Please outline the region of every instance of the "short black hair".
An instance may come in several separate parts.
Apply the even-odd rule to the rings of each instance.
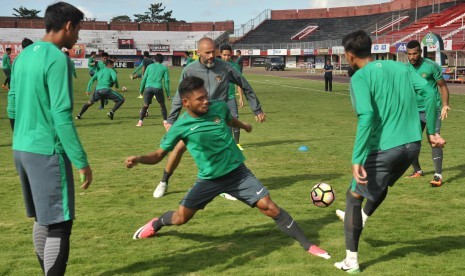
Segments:
[[[371,56],[371,51],[372,41],[369,35],[363,30],[361,30],[350,33],[343,38],[342,44],[346,52],[349,52],[360,58],[365,58]]]
[[[114,64],[114,60],[113,60],[109,58],[110,59],[107,59],[105,63],[107,66],[110,65]]]
[[[13,50],[9,47],[5,49],[5,51],[9,51]]]
[[[70,4],[63,2],[58,2],[47,7],[44,18],[45,18],[45,22],[46,32],[48,33],[51,31],[57,32],[63,28],[64,24],[71,20],[71,26],[75,27],[83,20],[84,16],[83,12],[74,6]]]
[[[156,62],[161,63],[162,63],[164,59],[163,55],[159,54],[156,54],[154,58]]]
[[[102,55],[102,57],[107,57],[110,55],[106,52],[103,52]]]
[[[241,55],[241,50],[236,50],[236,53],[240,53]]]
[[[33,42],[31,39],[25,38],[22,40],[21,46],[22,44],[22,49],[24,49],[28,46],[34,43]]]
[[[64,54],[68,56],[70,56],[70,55],[69,51],[64,51]]]
[[[221,52],[227,50],[232,52],[232,48],[231,45],[227,44],[223,44],[222,46],[221,44],[220,51]]]
[[[95,51],[91,51],[90,55],[96,54],[96,52]]]
[[[419,41],[417,40],[412,40],[408,42],[406,47],[408,48],[406,49],[413,49],[418,48],[421,52],[422,48],[421,50],[421,45]]]
[[[204,85],[204,80],[200,78],[192,76],[183,79],[180,84],[178,89],[180,97],[182,98],[188,94],[203,87]]]
[[[145,57],[149,57],[149,52],[148,51],[144,51],[143,56]]]

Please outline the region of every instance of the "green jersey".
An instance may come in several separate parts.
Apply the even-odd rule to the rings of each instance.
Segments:
[[[195,59],[191,57],[188,57],[186,61],[186,65],[188,65],[193,62],[195,61]]]
[[[369,153],[374,150],[387,150],[408,143],[422,140],[421,128],[416,101],[416,93],[420,94],[425,100],[428,134],[434,134],[437,117],[437,107],[435,103],[435,91],[428,85],[426,81],[408,69],[404,64],[392,61],[372,61],[357,71],[351,78],[351,98],[358,120],[356,137],[352,157],[352,164],[364,164]]]
[[[210,101],[208,113],[196,118],[192,117],[186,112],[180,116],[176,122],[171,127],[168,132],[162,139],[160,146],[164,151],[171,151],[180,140],[183,140],[187,148],[194,159],[199,170],[198,174],[198,178],[203,179],[214,179],[222,176],[237,168],[245,159],[232,137],[231,132],[226,124],[232,120],[231,113],[225,101],[219,100],[217,101]]]
[[[168,68],[164,64],[158,63],[153,63],[148,66],[145,71],[144,76],[141,82],[140,87],[140,93],[142,93],[146,87],[151,87],[161,89],[163,88],[163,83],[164,81],[165,92],[168,98],[170,95],[170,80]]]
[[[2,69],[11,69],[11,60],[9,55],[5,53],[3,56],[2,61]]]
[[[105,68],[98,70],[94,76],[89,80],[87,87],[87,92],[91,92],[93,83],[97,80],[97,85],[95,89],[97,90],[101,89],[110,88],[114,85],[117,88],[119,88],[116,71],[111,68],[105,67]]]
[[[438,90],[437,81],[442,80],[443,78],[441,65],[440,67],[438,63],[426,58],[422,58],[421,64],[418,66],[414,66],[408,62],[408,67],[419,75],[426,80],[431,87],[437,92],[436,96],[438,109],[442,107],[442,100],[441,95]],[[425,111],[424,100],[420,95],[417,98],[419,109],[421,111]]]
[[[229,99],[234,99],[235,97],[236,89],[236,85],[232,83],[229,83],[229,88],[228,93]],[[240,66],[235,61],[231,60],[229,62],[232,67],[236,69],[239,73],[240,71]]]
[[[11,88],[13,99],[8,101],[8,108],[13,110],[15,114],[15,127],[13,137],[13,150],[46,155],[52,155],[56,153],[66,153],[72,163],[80,170],[88,165],[87,157],[78,137],[72,116],[73,106],[72,64],[68,57],[53,43],[38,41],[22,51],[13,64]]]
[[[96,69],[96,62],[95,60],[92,56],[88,58],[88,67],[90,72],[95,71]]]
[[[98,61],[96,66],[96,70],[98,71],[102,69],[106,68],[106,66],[104,62],[102,61]]]

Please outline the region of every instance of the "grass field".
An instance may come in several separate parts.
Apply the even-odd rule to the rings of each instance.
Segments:
[[[272,198],[295,218],[311,241],[321,246],[333,255],[331,261],[314,257],[303,251],[299,244],[279,231],[273,221],[241,203],[218,197],[185,226],[163,228],[155,239],[132,241],[134,231],[153,217],[175,208],[195,179],[197,170],[190,155],[186,154],[170,182],[170,188],[165,198],[153,199],[152,193],[161,176],[166,160],[155,166],[138,166],[128,171],[122,164],[128,155],[145,153],[158,147],[160,139],[165,132],[158,106],[153,105],[142,129],[135,127],[142,101],[137,99],[140,80],[131,81],[128,77],[129,69],[119,69],[120,84],[128,87],[126,102],[111,121],[105,116],[113,102],[102,111],[94,104],[76,125],[94,173],[94,183],[85,192],[76,185],[76,218],[71,239],[72,246],[67,271],[69,275],[344,275],[332,265],[345,257],[343,225],[334,214],[337,208],[345,209],[345,192],[351,177],[351,155],[355,132],[356,118],[352,109],[347,84],[334,84],[334,94],[322,92],[324,82],[283,78],[245,73],[260,99],[268,120],[264,125],[253,122],[253,116],[248,105],[240,110],[240,119],[253,124],[253,133],[242,133],[241,138],[247,165],[270,190]],[[390,191],[384,203],[368,221],[362,236],[359,258],[361,268],[366,275],[463,275],[465,255],[464,209],[465,203],[465,141],[463,127],[465,119],[465,96],[451,95],[451,113],[444,123],[442,133],[448,142],[444,152],[444,168],[445,186],[432,189],[428,183],[434,174],[430,147],[424,142],[420,160],[427,177],[419,179],[400,179]],[[0,98],[0,163],[1,178],[0,201],[0,275],[41,275],[32,244],[32,219],[26,219],[19,179],[13,165],[10,128],[6,113],[6,93],[1,91]],[[313,207],[308,193],[314,184],[323,181],[331,184],[336,192],[336,201],[328,208]],[[75,115],[87,99],[84,93],[88,77],[87,70],[81,69],[75,82]],[[177,87],[181,69],[171,68],[172,95]],[[308,152],[297,151],[302,144],[310,147]]]

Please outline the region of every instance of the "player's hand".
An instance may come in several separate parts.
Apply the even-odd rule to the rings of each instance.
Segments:
[[[431,147],[436,148],[443,148],[445,146],[446,142],[440,135],[440,134],[437,133],[433,135],[428,135],[428,140],[431,146]]]
[[[91,166],[87,166],[79,170],[80,178],[81,184],[82,182],[81,188],[83,189],[87,189],[90,185],[91,184],[93,179],[92,175],[92,171],[90,167]]]
[[[448,106],[443,106],[441,110],[441,120],[443,120],[448,117],[448,112],[450,109],[450,107]]]
[[[251,125],[247,123],[242,123],[244,124],[243,128],[246,132],[250,133],[252,130],[252,125]]]
[[[168,123],[169,122],[164,122],[164,126],[167,132],[168,132],[172,124]]]
[[[263,111],[262,113],[255,115],[255,120],[260,123],[262,123],[266,121],[266,115]]]
[[[131,168],[135,166],[137,163],[137,157],[135,156],[130,156],[124,161],[126,162],[124,162],[127,168]]]
[[[244,102],[242,98],[240,98],[239,101],[239,106],[241,109],[244,105]]]
[[[352,167],[352,171],[353,177],[357,183],[363,185],[365,185],[369,182],[365,179],[367,178],[367,174],[363,166],[359,164],[353,164]]]

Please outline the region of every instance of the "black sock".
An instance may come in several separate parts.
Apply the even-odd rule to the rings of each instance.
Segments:
[[[281,231],[290,236],[299,242],[304,249],[304,250],[308,251],[310,247],[312,244],[307,238],[298,225],[296,221],[293,220],[293,219],[284,209],[280,208],[280,212],[278,216],[274,219],[277,226]]]
[[[345,239],[346,245],[346,249],[354,252],[358,252],[358,248],[360,236],[363,229],[362,216],[361,211],[361,207],[363,200],[363,198],[358,199],[351,194],[350,190],[348,190],[346,196],[346,208],[344,220]]]
[[[72,225],[73,221],[67,221],[65,222],[49,225],[49,230],[47,238],[45,245],[44,254],[44,266],[46,275],[64,275],[65,273],[69,256],[70,244],[70,238]]]
[[[143,106],[140,112],[140,120],[142,121],[145,117],[146,114],[149,107],[150,106]]]
[[[82,116],[87,110],[90,106],[88,103],[85,103],[82,108],[78,115],[78,116]]]
[[[125,99],[121,99],[123,100],[119,100],[118,103],[117,101],[111,112],[113,113],[116,112],[117,109],[121,107],[121,106],[125,101]]]
[[[157,233],[163,226],[168,226],[173,225],[172,222],[172,217],[173,213],[176,213],[173,211],[168,211],[163,214],[163,215],[159,217],[159,219],[154,222],[153,225],[154,228]]]
[[[432,153],[433,161],[435,169],[435,173],[440,174],[442,174],[442,165],[443,153],[443,149],[441,148],[432,148]]]
[[[168,185],[169,178],[170,178],[173,173],[174,172],[168,173],[165,169],[163,175],[163,176],[161,181],[166,183]]]
[[[100,105],[101,109],[103,109],[105,104],[105,100],[103,99],[100,100]]]

